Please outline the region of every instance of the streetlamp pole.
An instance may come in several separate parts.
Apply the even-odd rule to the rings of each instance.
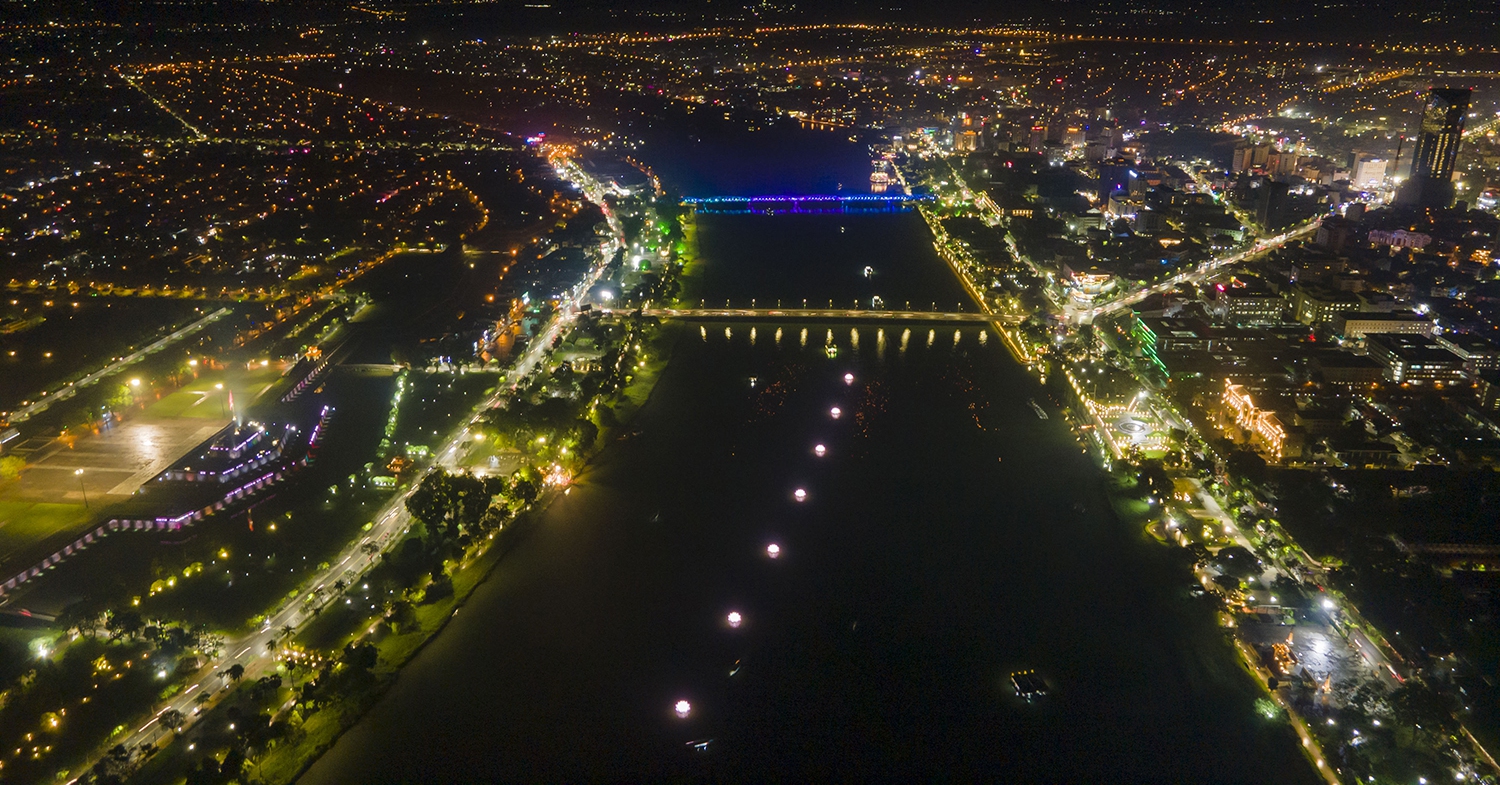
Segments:
[[[222,383],[216,383],[215,387],[219,392],[219,399],[221,411],[221,417],[225,417],[223,385]]]
[[[85,484],[83,479],[84,469],[80,468],[75,470],[74,474],[77,476],[80,484],[80,489],[86,509],[88,509],[89,505],[87,497]]]

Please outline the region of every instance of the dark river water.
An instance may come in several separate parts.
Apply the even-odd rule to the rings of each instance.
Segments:
[[[911,213],[877,215],[702,215],[697,218],[699,243],[707,261],[693,272],[683,295],[693,305],[750,307],[752,299],[757,307],[869,308],[873,297],[880,297],[887,310],[975,310],[957,281],[934,255],[930,236],[920,215]]]
[[[644,137],[645,145],[639,154],[663,179],[684,196],[820,194],[849,194],[870,193],[871,155],[866,145],[851,142],[847,133],[801,129],[791,122],[776,123],[753,132],[705,111],[692,116],[677,116],[670,121],[631,129]]]
[[[1171,552],[1118,523],[1101,494],[1098,476],[1055,414],[1043,422],[1027,404],[1050,400],[981,328],[869,323],[681,323],[670,364],[635,424],[640,436],[612,443],[402,675],[389,694],[304,777],[302,783],[425,782],[956,780],[1110,782],[1315,782],[1290,730],[1263,722],[1251,708],[1256,692],[1205,608],[1186,595],[1190,576]],[[888,217],[839,234],[840,217],[715,221],[703,233],[704,273],[694,282],[705,298],[798,297],[809,288],[847,299],[868,295],[869,279],[847,274],[870,263],[933,300],[955,286],[927,243],[919,218]],[[1036,704],[1017,699],[1008,674],[1034,668],[1052,689]],[[841,249],[822,238],[835,233],[875,244]],[[679,699],[692,703],[686,719],[672,710]],[[811,256],[776,251],[817,247]]]

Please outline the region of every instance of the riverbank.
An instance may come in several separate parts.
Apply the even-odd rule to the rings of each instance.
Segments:
[[[602,316],[577,302],[558,307],[554,323],[536,336],[513,374],[517,381],[441,447],[433,447],[434,469],[399,496],[412,523],[372,544],[353,581],[336,580],[301,629],[286,627],[266,644],[276,668],[230,693],[132,781],[169,781],[207,771],[217,777],[236,776],[249,755],[250,775],[263,782],[291,782],[396,682],[402,668],[441,631],[552,501],[571,492],[570,483],[607,441],[625,436],[634,412],[645,403],[673,342],[652,319],[621,314]],[[625,283],[617,259],[606,247],[593,271],[575,291]],[[669,291],[677,269],[665,249],[655,284]],[[272,732],[235,730],[257,715]],[[645,241],[671,233],[648,222]],[[465,493],[481,494],[474,503],[457,501]],[[392,509],[379,524],[405,516]]]
[[[524,539],[551,504],[572,491],[565,485],[547,492],[518,516],[503,525],[448,572],[453,593],[413,605],[412,616],[399,626],[378,618],[329,646],[326,632],[315,622],[296,639],[299,650],[336,652],[371,644],[375,652],[371,681],[356,683],[352,691],[327,698],[311,712],[306,707],[288,712],[288,734],[248,769],[257,780],[268,785],[293,782],[373,707],[398,679],[402,669],[447,626],[477,588],[491,578],[507,553]],[[661,331],[641,341],[640,359],[626,384],[608,399],[595,402],[591,410],[607,407],[614,413],[589,452],[578,457],[576,472],[585,469],[603,446],[630,433],[632,416],[646,404],[657,379],[670,358],[671,348],[681,331]],[[295,703],[302,685],[314,679],[292,680],[285,689]],[[145,770],[141,782],[157,781],[164,772]]]

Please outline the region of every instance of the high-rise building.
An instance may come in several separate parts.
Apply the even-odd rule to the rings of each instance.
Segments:
[[[1266,181],[1261,184],[1258,190],[1256,202],[1257,220],[1263,229],[1274,230],[1282,228],[1286,223],[1286,219],[1289,195],[1289,186],[1286,182]]]
[[[1426,207],[1446,207],[1451,204],[1454,196],[1452,177],[1472,93],[1470,88],[1432,88],[1428,93],[1421,116],[1419,131],[1413,147],[1411,178],[1398,196],[1398,204]]]
[[[1373,155],[1363,154],[1356,157],[1352,186],[1366,189],[1378,187],[1384,180],[1387,174],[1388,162],[1384,159]]]
[[[1232,159],[1230,171],[1234,173],[1244,172],[1263,167],[1268,163],[1272,149],[1270,144],[1257,144],[1243,141],[1236,145]]]
[[[1040,124],[1031,126],[1028,144],[1028,151],[1037,154],[1041,154],[1045,152],[1044,147],[1047,131],[1047,126]]]
[[[1451,179],[1470,102],[1471,92],[1469,88],[1431,90],[1423,112],[1419,135],[1415,145],[1413,176],[1427,176],[1447,181]]]

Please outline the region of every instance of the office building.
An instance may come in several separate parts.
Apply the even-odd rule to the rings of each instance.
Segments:
[[[1287,301],[1285,297],[1262,284],[1257,283],[1250,285],[1226,287],[1218,291],[1217,299],[1227,322],[1238,325],[1253,325],[1276,324],[1284,321],[1287,309]]]
[[[1378,188],[1383,182],[1387,174],[1388,161],[1383,158],[1370,155],[1360,155],[1356,161],[1355,165],[1352,185],[1359,188],[1368,189]]]
[[[1460,382],[1465,379],[1464,360],[1427,337],[1413,335],[1383,334],[1368,337],[1366,342],[1370,357],[1386,366],[1386,378],[1395,383],[1436,383],[1440,384]]]
[[[1500,349],[1488,340],[1477,335],[1465,334],[1451,334],[1436,336],[1437,343],[1463,360],[1465,369],[1473,376],[1488,372],[1500,371]]]
[[[1412,312],[1374,312],[1352,311],[1335,315],[1332,325],[1336,333],[1347,339],[1354,340],[1377,334],[1411,334],[1431,337],[1436,325],[1429,319]]]
[[[1312,284],[1298,283],[1292,287],[1289,297],[1292,315],[1296,321],[1315,327],[1333,322],[1335,317],[1343,313],[1358,310],[1359,300],[1353,293],[1330,289],[1326,287]]]
[[[1454,196],[1452,178],[1472,92],[1469,88],[1432,88],[1427,94],[1412,155],[1412,173],[1410,179],[1398,195],[1397,204],[1421,207],[1446,207],[1452,204]]]
[[[1268,181],[1259,185],[1256,202],[1257,221],[1262,228],[1272,230],[1279,229],[1285,225],[1289,195],[1289,186],[1286,182]]]

